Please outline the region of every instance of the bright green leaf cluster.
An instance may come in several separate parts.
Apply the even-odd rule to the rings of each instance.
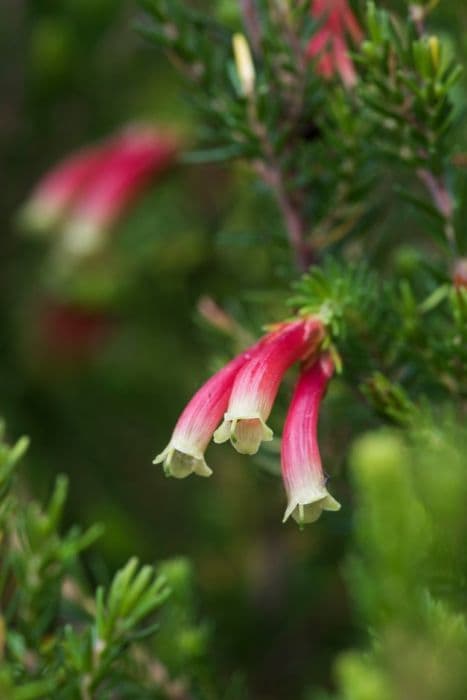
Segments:
[[[465,468],[464,452],[467,436],[464,429],[448,418],[436,423],[427,416],[405,436],[400,433],[384,432],[370,434],[357,441],[352,456],[352,472],[357,502],[355,521],[356,549],[348,565],[352,593],[364,625],[371,625],[371,635],[365,652],[346,653],[338,660],[337,671],[342,697],[348,700],[389,700],[410,696],[414,687],[418,696],[431,700],[460,700],[467,691],[465,656],[467,652],[467,621],[465,615],[465,603],[467,562],[464,546],[467,524],[464,505],[467,494],[467,474]]]
[[[174,692],[185,692],[186,679],[172,679],[166,663],[178,674],[183,674],[193,658],[200,659],[206,651],[207,637],[205,627],[197,623],[193,611],[191,571],[181,560],[166,561],[159,570],[152,566],[141,566],[136,558],[132,558],[113,578],[110,585],[98,587],[94,598],[90,595],[80,567],[79,554],[93,544],[103,529],[98,525],[83,531],[75,527],[63,536],[60,532],[68,486],[67,478],[59,477],[47,506],[42,508],[34,501],[25,501],[13,482],[14,470],[27,445],[27,440],[23,439],[11,448],[6,444],[2,428],[0,439],[0,477],[2,492],[0,508],[0,535],[2,543],[2,559],[0,565],[0,695],[3,700],[42,700],[49,697],[58,700],[104,700],[116,691],[121,698],[171,698]],[[177,639],[176,648],[184,641],[183,665],[172,655],[170,639]],[[153,637],[162,625],[161,647],[152,645]],[[212,684],[212,679],[200,675],[199,686]],[[165,608],[165,617],[156,618],[155,614],[161,607]],[[173,609],[169,600],[173,588],[175,595]]]

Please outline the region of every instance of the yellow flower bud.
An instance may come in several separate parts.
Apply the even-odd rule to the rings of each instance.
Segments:
[[[237,32],[233,37],[233,49],[236,67],[242,90],[242,93],[247,97],[251,97],[253,93],[255,84],[255,70],[253,60],[248,42],[244,35]]]
[[[428,43],[429,48],[432,62],[433,66],[436,71],[439,70],[441,61],[441,46],[438,37],[433,36],[429,38]]]

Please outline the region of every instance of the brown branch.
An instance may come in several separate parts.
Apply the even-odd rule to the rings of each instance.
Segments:
[[[418,4],[412,4],[409,8],[409,13],[412,20],[417,30],[418,36],[423,36],[425,32],[425,28],[426,10],[422,5]]]
[[[271,188],[281,213],[298,270],[303,272],[308,269],[314,258],[311,246],[306,240],[308,226],[303,216],[301,203],[296,193],[291,193],[287,187],[287,175],[277,157],[265,126],[259,119],[255,92],[248,96],[248,115],[250,127],[262,146],[262,157],[254,163],[255,170],[264,182]],[[277,20],[282,28],[295,59],[297,67],[297,78],[286,87],[289,97],[289,111],[283,118],[283,123],[290,123],[289,129],[296,125],[303,107],[303,94],[307,64],[299,39],[292,26],[289,14],[282,5],[277,5],[275,9],[280,12]],[[242,9],[249,38],[254,50],[260,50],[261,38],[261,27],[256,0],[239,0]]]
[[[444,233],[452,251],[456,252],[455,227],[454,229],[453,219],[455,204],[452,196],[448,189],[444,175],[436,176],[430,169],[421,167],[417,171],[417,175],[419,179],[423,184],[430,195],[436,208],[443,218],[445,222],[444,229]],[[417,2],[410,5],[409,11],[412,20],[420,37],[424,37],[426,33],[425,22],[432,5],[424,6]],[[426,159],[427,154],[423,153]]]
[[[299,207],[288,192],[285,185],[284,178],[281,168],[273,160],[266,162],[260,161],[255,164],[256,171],[273,192],[282,215],[288,235],[289,241],[294,252],[295,262],[297,267],[301,272],[305,272],[314,261],[314,257],[312,249],[305,239],[307,231],[307,227],[301,215]]]
[[[265,160],[255,162],[255,169],[262,179],[272,190],[280,210],[288,236],[290,244],[294,252],[295,263],[297,268],[300,272],[305,272],[313,262],[315,257],[310,244],[306,241],[307,225],[303,217],[296,199],[288,192],[283,171],[275,156],[272,146],[262,125],[256,122],[256,132],[262,142]]]
[[[256,0],[240,0],[240,4],[248,37],[255,53],[259,53],[260,51],[262,34],[260,20],[256,4]]]

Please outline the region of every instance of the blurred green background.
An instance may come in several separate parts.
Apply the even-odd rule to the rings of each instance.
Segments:
[[[189,145],[197,121],[178,77],[162,56],[139,37],[132,26],[140,13],[135,4],[118,0],[4,0],[0,8],[0,145],[3,166],[0,173],[1,246],[0,251],[0,409],[14,438],[26,432],[32,439],[27,475],[33,491],[42,498],[48,494],[54,474],[65,472],[72,478],[68,521],[104,522],[107,533],[87,564],[90,576],[108,574],[131,554],[152,562],[179,554],[193,559],[201,617],[211,621],[213,666],[221,678],[243,677],[253,698],[298,698],[303,687],[330,686],[333,655],[351,645],[358,636],[350,614],[341,566],[351,530],[351,496],[345,480],[345,455],[354,435],[374,424],[364,406],[352,405],[352,424],[347,418],[346,388],[336,383],[329,396],[322,421],[324,462],[334,478],[332,491],[345,505],[339,514],[325,517],[302,534],[291,524],[281,525],[285,499],[280,482],[265,466],[240,457],[226,447],[211,448],[207,459],[216,472],[211,480],[168,480],[150,462],[166,444],[179,411],[201,381],[235,349],[231,341],[206,325],[195,309],[200,296],[210,294],[253,333],[282,313],[282,292],[288,288],[292,272],[277,213],[268,193],[240,166],[180,166],[149,190],[119,226],[104,255],[65,274],[51,258],[48,243],[19,235],[14,216],[42,174],[71,150],[106,136],[128,122],[140,119],[177,128]],[[109,332],[83,357],[69,356],[43,335],[42,308],[48,299],[78,304],[103,316]],[[467,54],[467,9],[457,0],[442,0],[432,22],[443,33],[450,32],[453,49]],[[237,3],[225,1],[215,9],[238,23]],[[285,397],[273,416],[279,428]],[[380,3],[403,10],[405,3]]]

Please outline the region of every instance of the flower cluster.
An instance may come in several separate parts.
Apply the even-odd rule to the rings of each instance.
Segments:
[[[349,55],[346,35],[349,34],[353,41],[357,44],[361,43],[363,36],[363,32],[346,0],[313,0],[311,8],[312,17],[322,23],[310,41],[307,48],[307,54],[310,59],[317,59],[316,71],[326,79],[330,79],[338,73],[346,87],[351,87],[356,83],[357,77],[353,63]]]
[[[98,145],[86,148],[70,156],[46,174],[36,187],[21,213],[23,225],[32,232],[49,232],[57,227],[61,229],[60,246],[63,251],[74,257],[83,257],[99,251],[106,241],[106,234],[152,179],[166,171],[173,162],[178,149],[177,141],[174,137],[147,125],[132,125]]]
[[[154,463],[163,463],[166,475],[184,479],[192,473],[209,477],[212,472],[206,463],[204,453],[213,437],[216,443],[230,442],[239,453],[253,455],[258,451],[262,442],[272,440],[274,434],[267,423],[284,374],[295,362],[301,362],[301,372],[285,424],[281,455],[283,477],[289,501],[284,520],[291,515],[300,523],[311,522],[318,518],[322,510],[337,510],[341,506],[327,493],[317,440],[317,424],[320,403],[328,382],[333,373],[333,364],[330,356],[319,352],[324,336],[323,324],[318,318],[313,317],[279,324],[251,347],[234,359],[205,383],[191,399],[178,420],[168,446],[155,458]]]

